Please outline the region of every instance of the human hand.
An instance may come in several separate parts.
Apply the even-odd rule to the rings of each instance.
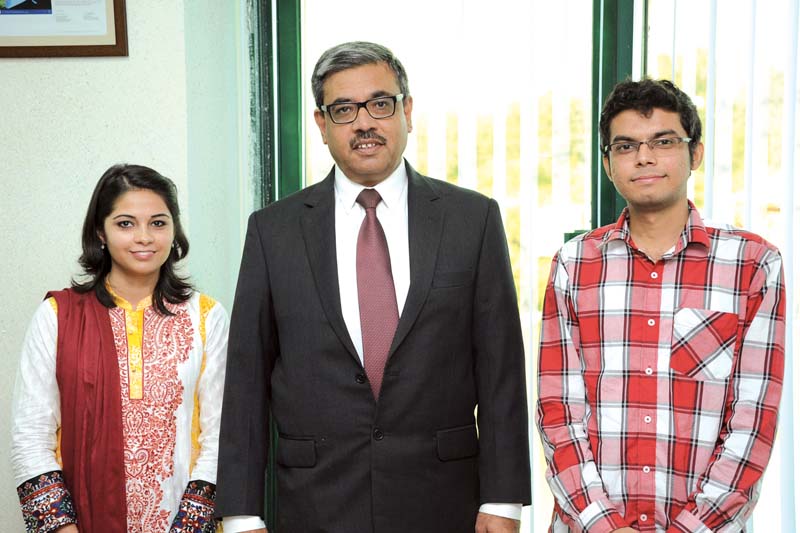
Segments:
[[[477,516],[475,527],[475,533],[519,533],[520,529],[520,521],[500,516],[479,512]]]
[[[624,527],[612,531],[611,533],[638,533],[636,532],[638,531],[631,527]]]

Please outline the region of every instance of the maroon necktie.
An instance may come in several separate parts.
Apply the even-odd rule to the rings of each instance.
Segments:
[[[381,200],[380,194],[373,189],[364,189],[355,200],[366,209],[366,214],[359,231],[357,246],[357,286],[363,345],[364,366],[375,398],[378,398],[388,354],[398,323],[398,309],[386,237],[376,214],[376,208]]]

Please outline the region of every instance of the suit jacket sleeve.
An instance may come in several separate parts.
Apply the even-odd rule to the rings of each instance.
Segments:
[[[265,475],[269,442],[269,416],[270,376],[278,351],[277,334],[271,298],[269,272],[258,213],[250,215],[235,298],[232,310],[219,443],[220,448],[217,481],[216,512],[218,516],[248,515],[264,516]]]
[[[473,342],[478,383],[478,424],[480,439],[480,503],[503,502],[530,504],[531,496],[524,352],[516,293],[502,221],[497,203],[492,199],[489,206],[481,250],[477,268],[473,324]]]

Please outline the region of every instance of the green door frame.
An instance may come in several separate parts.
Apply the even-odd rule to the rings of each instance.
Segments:
[[[257,69],[261,77],[259,107],[263,112],[260,144],[262,156],[262,201],[263,205],[284,197],[301,189],[304,185],[303,146],[303,126],[304,121],[301,52],[301,0],[254,0],[258,5],[257,32],[261,40],[260,47],[268,52],[263,55],[261,68]],[[634,0],[593,0],[593,28],[592,147],[592,227],[615,222],[625,203],[605,176],[602,164],[597,126],[604,98],[616,83],[632,75],[634,25]],[[277,489],[273,451],[277,440],[275,425],[271,424],[271,451],[267,475],[266,510],[265,519],[270,532],[277,533],[275,515],[277,500]],[[273,136],[272,129],[273,121],[277,122],[277,132]],[[646,3],[644,15],[646,21]]]
[[[277,199],[283,198],[301,189],[304,183],[303,147],[304,143],[303,126],[305,118],[302,106],[303,100],[301,40],[301,0],[278,0],[272,4],[277,8],[277,93],[278,137]]]

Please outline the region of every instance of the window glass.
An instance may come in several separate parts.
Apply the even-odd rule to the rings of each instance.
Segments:
[[[671,79],[691,96],[698,107],[703,123],[704,163],[689,182],[689,193],[706,218],[729,223],[759,234],[782,249],[787,290],[787,360],[797,353],[797,341],[800,337],[800,286],[795,280],[800,279],[800,247],[798,243],[798,222],[800,218],[800,187],[792,184],[800,168],[797,106],[800,96],[797,90],[798,0],[778,0],[767,2],[740,0],[713,1],[709,0],[650,0],[649,5],[649,28],[647,42],[647,73],[650,77]],[[797,433],[786,411],[787,401],[798,412],[798,396],[792,383],[797,383],[800,366],[796,365],[791,379],[784,380],[784,404],[778,436],[753,517],[754,532],[794,531],[786,517],[794,516],[795,504],[784,497],[793,484],[791,471],[785,475],[785,469],[800,466],[793,446],[784,446],[782,440]]]

